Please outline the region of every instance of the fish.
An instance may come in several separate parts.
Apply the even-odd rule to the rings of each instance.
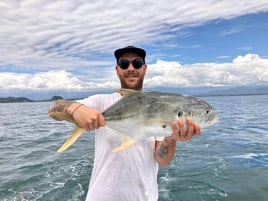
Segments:
[[[120,89],[116,91],[123,96],[122,98],[107,109],[102,112],[107,126],[112,129],[115,130],[122,139],[122,144],[115,148],[113,151],[118,152],[133,146],[136,142],[152,136],[163,137],[171,135],[172,131],[172,122],[180,118],[184,120],[189,117],[195,122],[199,124],[200,128],[205,128],[213,125],[218,122],[218,116],[216,110],[209,104],[200,98],[188,95],[172,93],[158,92],[152,91],[144,92],[128,89]],[[70,114],[62,112],[50,112],[49,116],[56,119],[68,121],[76,125],[75,129],[73,131],[68,137],[64,144],[59,148],[57,152],[62,152],[71,146],[81,135],[85,130],[78,125]]]

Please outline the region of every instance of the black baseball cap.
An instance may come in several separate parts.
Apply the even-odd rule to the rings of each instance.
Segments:
[[[114,55],[117,60],[118,61],[121,56],[126,53],[131,52],[135,53],[140,56],[143,60],[145,63],[146,51],[144,49],[133,46],[129,46],[115,50]]]

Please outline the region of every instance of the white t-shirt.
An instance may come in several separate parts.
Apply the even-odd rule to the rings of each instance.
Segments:
[[[156,137],[150,137],[144,140],[137,142],[134,146],[117,153],[112,152],[114,148],[121,144],[121,139],[115,131],[106,126],[100,128],[95,131],[95,153],[94,164],[88,190],[86,201],[156,201],[158,198],[157,175],[158,171],[158,163],[156,162],[154,154]],[[122,97],[119,93],[115,93],[111,94],[101,94],[92,96],[83,100],[77,101],[102,112]]]

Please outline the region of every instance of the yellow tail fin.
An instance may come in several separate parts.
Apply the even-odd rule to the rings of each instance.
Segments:
[[[62,152],[70,147],[81,135],[85,130],[85,129],[78,127],[76,127],[73,131],[68,137],[66,141],[64,143],[58,150],[57,152],[59,153]]]

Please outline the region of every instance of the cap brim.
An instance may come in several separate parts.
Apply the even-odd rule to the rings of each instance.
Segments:
[[[146,54],[145,50],[143,50],[143,49],[132,46],[129,46],[124,48],[118,49],[114,52],[114,56],[116,57],[117,61],[123,54],[131,52],[135,53],[140,56],[144,61]]]

